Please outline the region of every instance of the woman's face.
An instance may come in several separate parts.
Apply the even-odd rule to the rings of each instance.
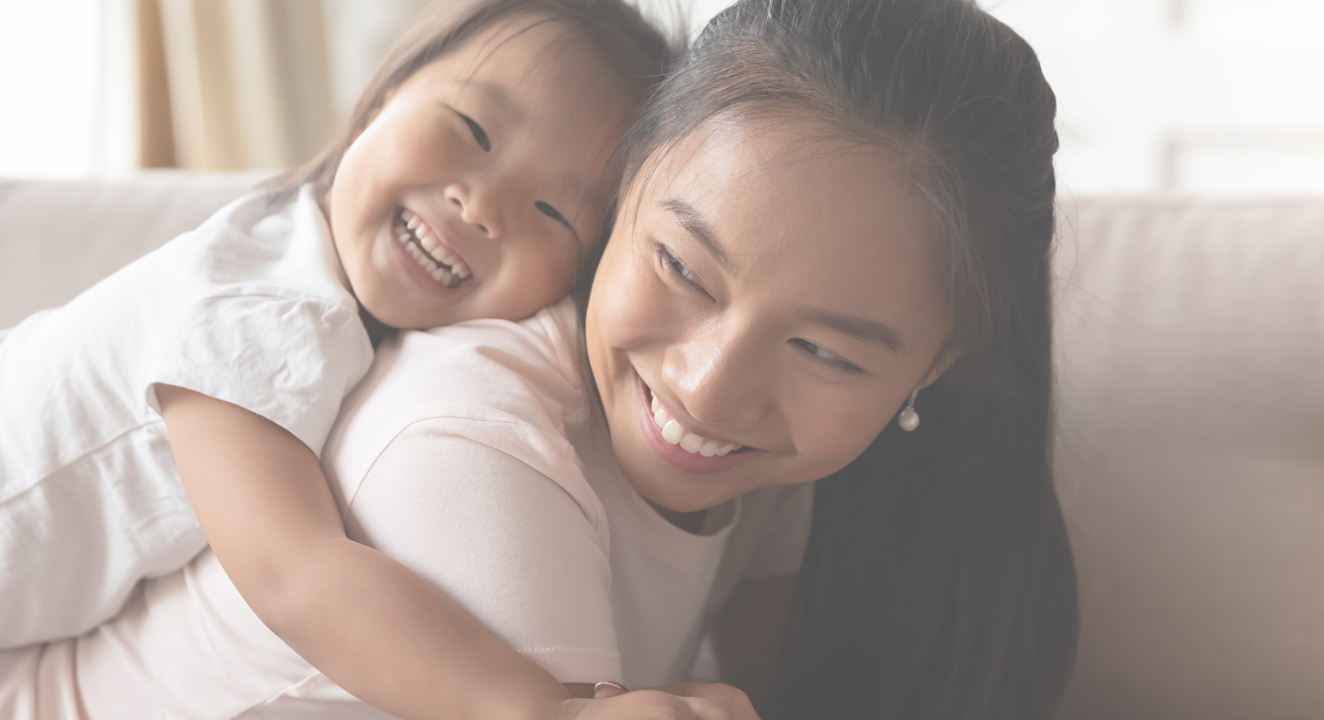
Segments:
[[[892,419],[912,390],[934,380],[942,365],[937,356],[953,322],[945,301],[942,258],[921,225],[897,159],[885,150],[833,138],[813,121],[741,122],[710,124],[647,164],[628,193],[591,289],[586,328],[589,357],[621,469],[637,491],[653,502],[677,512],[710,508],[757,487],[813,481],[837,471],[858,456]]]

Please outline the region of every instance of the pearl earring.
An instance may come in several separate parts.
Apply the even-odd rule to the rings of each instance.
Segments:
[[[898,424],[903,431],[911,432],[918,428],[920,423],[920,418],[914,407],[915,400],[919,391],[918,387],[911,393],[907,406],[900,413],[898,417]]]

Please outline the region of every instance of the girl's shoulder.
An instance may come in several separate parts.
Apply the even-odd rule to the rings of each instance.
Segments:
[[[195,230],[180,236],[163,247],[159,262],[170,268],[174,276],[189,283],[197,295],[266,294],[312,299],[331,305],[356,306],[333,243],[328,223],[311,187],[305,187],[295,199],[282,199],[265,192],[257,192],[238,199],[218,211]]]

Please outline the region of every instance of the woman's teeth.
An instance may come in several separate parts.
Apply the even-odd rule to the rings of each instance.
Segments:
[[[705,457],[724,456],[741,446],[734,444],[725,444],[691,433],[686,433],[681,425],[670,416],[654,395],[652,401],[651,408],[653,412],[653,420],[662,433],[663,438],[671,444],[678,445],[683,449],[692,454],[699,454]]]
[[[397,239],[423,270],[427,272],[435,281],[454,289],[472,274],[466,264],[445,246],[439,243],[428,226],[415,214],[407,209],[402,208],[396,217],[395,232]]]

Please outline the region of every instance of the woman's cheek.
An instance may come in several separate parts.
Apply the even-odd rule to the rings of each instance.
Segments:
[[[639,257],[636,248],[618,247],[609,249],[610,265],[605,265],[608,272],[605,277],[599,272],[600,286],[595,285],[595,293],[601,290],[597,298],[595,316],[600,334],[610,347],[622,349],[633,349],[660,337],[669,315],[667,294],[655,272],[647,265],[646,257]]]
[[[804,407],[793,415],[800,418],[797,445],[800,454],[811,459],[816,476],[805,480],[817,479],[841,469],[859,456],[885,428],[893,413],[888,411],[889,401],[872,393],[863,393],[857,388],[843,388],[829,392],[812,393],[805,401],[812,407]]]

